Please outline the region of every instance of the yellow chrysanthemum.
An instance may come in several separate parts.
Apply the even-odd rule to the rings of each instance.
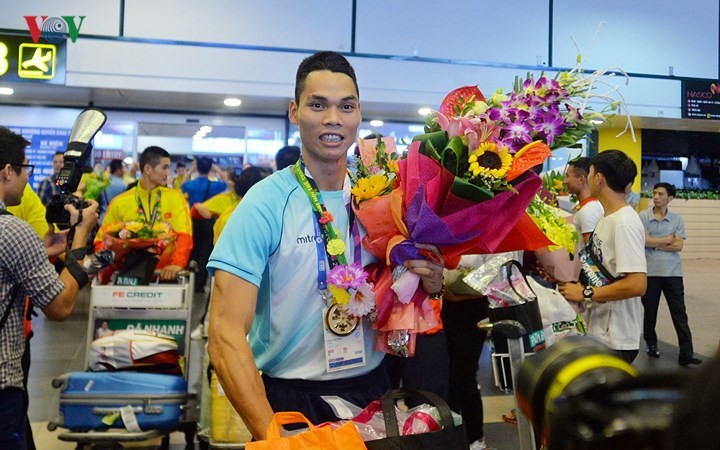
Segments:
[[[327,247],[327,252],[331,255],[336,256],[342,254],[345,250],[345,243],[340,239],[333,239],[328,242]]]
[[[506,147],[490,142],[484,142],[475,150],[469,155],[470,170],[474,177],[483,176],[490,176],[498,179],[504,177],[512,165],[513,160]]]
[[[334,302],[343,305],[347,305],[350,299],[350,295],[348,291],[343,288],[332,285],[328,285],[329,290],[333,296]]]
[[[116,223],[109,224],[104,228],[106,233],[113,234],[117,234],[123,227],[123,223],[121,222],[114,222]]]
[[[170,230],[168,225],[164,222],[158,222],[154,224],[153,223],[152,231],[157,235],[169,233]]]
[[[125,225],[125,229],[131,232],[136,233],[140,231],[143,228],[144,224],[140,222],[127,222]]]
[[[351,190],[352,193],[358,203],[362,201],[374,198],[380,195],[383,191],[389,187],[390,181],[386,175],[382,174],[375,174],[365,178],[360,178]]]

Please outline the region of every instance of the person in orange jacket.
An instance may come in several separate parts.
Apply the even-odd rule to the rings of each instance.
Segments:
[[[144,222],[150,225],[163,221],[168,223],[176,235],[174,245],[169,245],[161,256],[157,268],[160,272],[160,280],[174,280],[178,272],[187,266],[193,244],[190,212],[186,200],[180,191],[166,187],[170,164],[170,154],[160,147],[152,146],[145,149],[139,159],[141,178],[136,186],[117,196],[111,201],[102,225],[119,222],[136,221]],[[103,240],[103,232],[101,227],[94,240],[95,251],[105,248]]]

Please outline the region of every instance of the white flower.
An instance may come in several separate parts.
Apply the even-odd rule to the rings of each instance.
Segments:
[[[357,317],[361,317],[367,314],[373,310],[375,306],[375,295],[370,284],[365,282],[356,289],[349,289],[350,297],[348,304],[348,310],[350,314]]]

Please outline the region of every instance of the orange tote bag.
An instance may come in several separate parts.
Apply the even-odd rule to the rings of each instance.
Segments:
[[[316,427],[300,412],[277,412],[274,416],[268,428],[266,440],[246,443],[246,450],[366,450],[366,447],[357,429],[353,423],[349,422],[334,430],[330,426]],[[311,429],[291,436],[280,437],[281,425],[306,423]]]

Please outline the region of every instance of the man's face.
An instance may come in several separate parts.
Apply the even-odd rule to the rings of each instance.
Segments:
[[[53,167],[53,171],[56,175],[59,172],[62,167],[64,162],[64,158],[62,154],[58,155],[54,155],[52,162]]]
[[[567,186],[567,190],[574,195],[578,195],[582,190],[586,182],[584,175],[578,175],[578,170],[573,166],[569,166],[566,172],[565,181],[565,185]]]
[[[177,167],[176,170],[176,174],[179,176],[184,176],[186,172],[186,168],[184,167]]]
[[[6,172],[2,175],[9,181],[8,186],[5,192],[5,196],[4,201],[6,206],[16,206],[21,203],[22,195],[29,178],[26,167],[22,167],[19,174],[15,172],[16,166],[6,165],[2,170]],[[28,160],[26,158],[22,164],[28,164]]]
[[[361,119],[360,102],[353,81],[349,76],[342,73],[326,71],[315,71],[308,75],[298,103],[291,101],[289,111],[290,122],[298,125],[303,146],[303,159],[308,160],[331,162],[346,158],[347,152],[355,141]]]
[[[665,208],[669,204],[673,197],[669,196],[665,187],[658,187],[653,190],[653,203],[655,207],[661,208]]]
[[[588,182],[591,195],[595,197],[599,196],[600,187],[599,189],[598,178],[603,175],[596,173],[594,166],[591,165],[589,171],[588,178]]]
[[[143,174],[143,178],[147,178],[148,182],[152,187],[149,189],[153,189],[156,187],[166,185],[170,172],[170,157],[163,157],[158,164],[154,166],[146,165]]]

